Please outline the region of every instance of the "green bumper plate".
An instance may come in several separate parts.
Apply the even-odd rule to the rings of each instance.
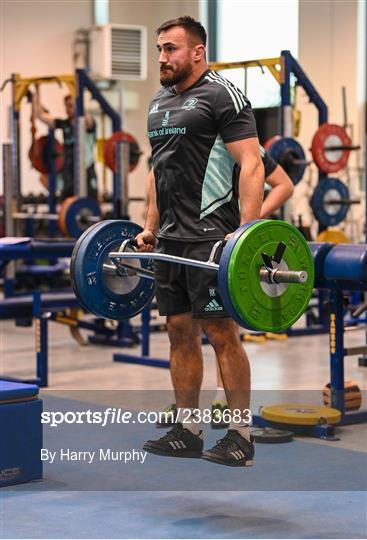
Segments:
[[[298,230],[293,226],[283,221],[269,220],[263,220],[255,223],[244,231],[237,241],[232,251],[228,267],[228,288],[232,303],[239,316],[243,320],[245,325],[256,329],[260,331],[281,332],[293,325],[305,311],[311,298],[314,282],[314,266],[313,257],[307,242]],[[266,292],[262,286],[259,273],[264,264],[261,254],[265,252],[272,257],[280,241],[287,245],[282,258],[283,267],[297,271],[306,271],[309,279],[304,283],[291,283],[277,287],[284,291],[275,296],[269,292],[274,285],[268,286]]]

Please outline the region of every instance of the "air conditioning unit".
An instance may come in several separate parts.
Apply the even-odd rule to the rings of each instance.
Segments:
[[[143,80],[147,78],[147,29],[143,26],[112,24],[107,24],[91,28],[90,34],[90,44],[89,55],[91,74],[93,77],[105,79],[124,80]]]

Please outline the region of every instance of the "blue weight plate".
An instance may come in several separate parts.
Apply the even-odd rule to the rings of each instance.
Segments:
[[[336,178],[332,178],[330,177],[323,180],[318,184],[311,198],[310,204],[313,212],[316,218],[323,226],[327,227],[334,226],[344,220],[349,209],[349,206],[345,204],[327,204],[327,200],[333,200],[338,198],[343,199],[349,199],[349,189],[343,182]]]
[[[267,148],[267,152],[270,157],[284,168],[292,180],[295,185],[302,179],[307,164],[295,164],[290,166],[287,158],[291,156],[300,160],[305,160],[305,154],[303,148],[295,139],[289,137],[285,137],[275,141]]]
[[[88,308],[83,301],[83,297],[79,293],[77,289],[77,285],[75,281],[75,262],[79,260],[78,257],[78,252],[80,247],[83,243],[83,238],[90,234],[92,228],[100,227],[105,222],[101,221],[101,222],[94,224],[79,237],[74,246],[72,253],[72,257],[70,263],[70,278],[72,287],[77,298],[83,309],[88,312]]]
[[[64,220],[65,218],[65,226],[70,237],[77,238],[87,229],[90,227],[91,223],[87,220],[89,216],[101,216],[100,208],[97,200],[86,197],[76,198],[68,207],[65,213]]]
[[[119,276],[113,267],[113,263],[109,260],[109,253],[118,250],[122,242],[129,238],[133,238],[143,230],[140,226],[128,221],[118,220],[110,220],[97,223],[84,232],[75,245],[72,256],[70,272],[72,285],[77,298],[86,310],[100,317],[108,319],[121,320],[133,317],[142,311],[153,298],[155,290],[154,281],[134,275]],[[130,263],[138,265],[145,269],[152,270],[152,260],[137,260]],[[111,266],[108,269],[105,265]]]
[[[261,220],[256,220],[243,225],[238,229],[235,232],[225,246],[221,255],[218,272],[218,283],[222,302],[225,309],[229,316],[242,327],[252,331],[256,329],[247,324],[240,316],[233,305],[228,285],[228,271],[231,255],[237,241],[247,229],[247,228]]]

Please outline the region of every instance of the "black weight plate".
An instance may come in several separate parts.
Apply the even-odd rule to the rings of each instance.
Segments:
[[[281,430],[267,427],[263,428],[256,428],[251,431],[251,435],[253,436],[256,443],[284,443],[292,441],[294,434],[293,432],[285,430]]]
[[[292,163],[293,160],[298,160],[305,161],[305,154],[301,145],[295,139],[288,137],[283,137],[276,140],[266,148],[268,154],[271,158],[282,166],[290,177],[295,185],[302,179],[307,165],[300,163]]]

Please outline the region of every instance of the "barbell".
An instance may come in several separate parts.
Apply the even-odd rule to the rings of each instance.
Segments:
[[[65,236],[77,238],[92,224],[101,220],[101,211],[98,203],[94,198],[71,196],[64,200],[61,204],[58,213],[26,212],[14,212],[12,215],[13,218],[19,220],[54,220],[58,221],[58,225],[60,230]]]
[[[95,224],[85,231],[77,241],[72,254],[70,274],[74,292],[84,309],[100,317],[117,320],[127,319],[140,313],[151,301],[155,292],[153,270],[153,260],[162,260],[174,264],[182,264],[212,270],[218,272],[218,285],[224,309],[239,325],[251,330],[277,332],[282,332],[296,322],[306,309],[312,294],[314,275],[313,257],[307,242],[296,228],[284,221],[264,220],[254,221],[240,227],[226,243],[221,241],[214,246],[208,261],[202,261],[158,253],[136,252],[134,246],[134,239],[143,229],[132,221],[110,220]]]

